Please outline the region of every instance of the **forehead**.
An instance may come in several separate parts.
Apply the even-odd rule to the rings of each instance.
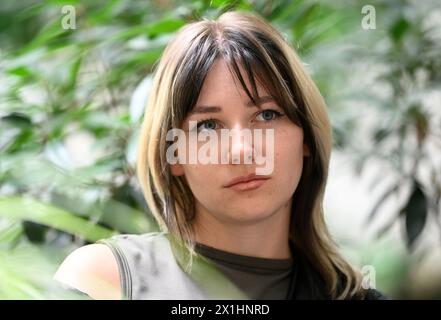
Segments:
[[[227,62],[222,59],[218,59],[213,64],[205,79],[198,98],[198,103],[210,103],[212,99],[223,100],[240,99],[245,103],[249,101],[249,99],[240,82],[232,73],[227,64]],[[259,97],[271,95],[258,80],[255,76],[257,91]],[[246,75],[246,73],[242,66],[238,65],[242,75],[242,77],[248,89],[251,90],[251,85],[250,81]]]

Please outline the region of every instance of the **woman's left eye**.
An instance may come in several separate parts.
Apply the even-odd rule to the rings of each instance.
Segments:
[[[275,119],[283,115],[283,114],[277,111],[271,109],[267,109],[262,111],[257,115],[258,120],[261,121],[270,121]]]

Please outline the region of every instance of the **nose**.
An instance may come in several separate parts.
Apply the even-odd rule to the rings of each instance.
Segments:
[[[254,157],[253,138],[251,129],[244,127],[240,125],[235,125],[230,131],[231,142],[231,146],[229,152],[229,158],[232,164],[252,164]]]

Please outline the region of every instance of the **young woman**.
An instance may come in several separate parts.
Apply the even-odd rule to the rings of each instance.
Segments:
[[[324,101],[294,50],[279,32],[258,15],[241,12],[226,12],[215,21],[204,19],[184,26],[166,48],[156,70],[139,141],[137,172],[145,198],[162,231],[140,235],[119,235],[79,248],[67,257],[55,275],[55,279],[96,299],[201,299],[220,298],[281,299],[379,299],[385,297],[375,290],[362,288],[360,274],[338,252],[325,224],[322,207],[332,143],[331,127]],[[188,161],[193,153],[202,154],[203,143],[199,140],[194,143],[195,149],[190,150],[190,133],[210,135],[221,142],[219,134],[226,131],[232,132],[230,144],[212,144],[211,154],[226,158],[227,162]],[[261,151],[265,161],[257,162],[257,141],[237,137],[235,133],[245,129],[262,133],[265,139]],[[179,161],[171,161],[168,151],[175,141],[168,137],[171,129],[182,129],[185,149],[172,149]],[[266,166],[265,174],[255,173]]]

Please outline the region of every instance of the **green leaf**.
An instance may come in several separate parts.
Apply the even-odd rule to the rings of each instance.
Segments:
[[[63,88],[66,93],[72,92],[75,88],[77,83],[78,74],[81,66],[83,56],[80,54],[74,61],[71,66],[69,72],[69,79],[68,81]]]
[[[136,37],[140,35],[147,35],[152,38],[157,36],[161,34],[171,33],[176,31],[184,25],[185,21],[181,19],[171,18],[164,18],[164,19],[145,25],[134,26],[129,28],[124,29],[124,31],[120,32],[115,35],[109,37],[105,42],[111,43],[122,40],[127,40]]]
[[[17,76],[23,78],[29,78],[33,76],[33,73],[28,67],[24,66],[20,66],[7,70],[7,72],[8,74]]]
[[[88,221],[62,209],[41,202],[28,197],[0,197],[0,217],[5,217],[11,219],[30,221],[44,225],[70,233],[76,235],[81,236],[89,242],[94,242],[100,239],[109,237],[117,233],[106,228],[97,225],[91,221]]]
[[[0,118],[0,121],[8,124],[11,126],[16,127],[20,127],[21,129],[25,129],[29,128],[32,123],[32,122],[28,115],[25,114],[20,112],[13,112],[9,114]]]
[[[16,246],[20,239],[23,233],[23,228],[21,222],[3,218],[1,221],[0,226],[0,247],[12,247]]]
[[[390,33],[392,37],[395,41],[399,41],[410,27],[410,26],[409,22],[405,19],[404,18],[400,18],[394,23],[390,30]]]
[[[377,144],[381,143],[384,139],[388,137],[392,132],[389,128],[377,128],[374,133],[374,139],[376,143]]]
[[[413,249],[415,242],[422,232],[424,228],[426,222],[428,211],[427,201],[426,197],[421,188],[418,182],[415,181],[413,191],[406,205],[403,209],[403,214],[405,215],[405,219],[407,242],[408,249]]]
[[[139,234],[149,232],[157,231],[158,229],[157,225],[152,216],[131,207],[122,202],[111,199],[106,199],[99,201],[88,202],[78,197],[71,196],[57,192],[54,192],[51,196],[51,201],[53,205],[60,207],[75,214],[79,214],[92,220],[97,221],[116,230],[121,233]]]
[[[148,34],[150,37],[154,37],[160,34],[170,33],[175,31],[182,27],[185,23],[185,21],[180,19],[170,18],[166,18],[166,19],[153,23],[148,27]]]

